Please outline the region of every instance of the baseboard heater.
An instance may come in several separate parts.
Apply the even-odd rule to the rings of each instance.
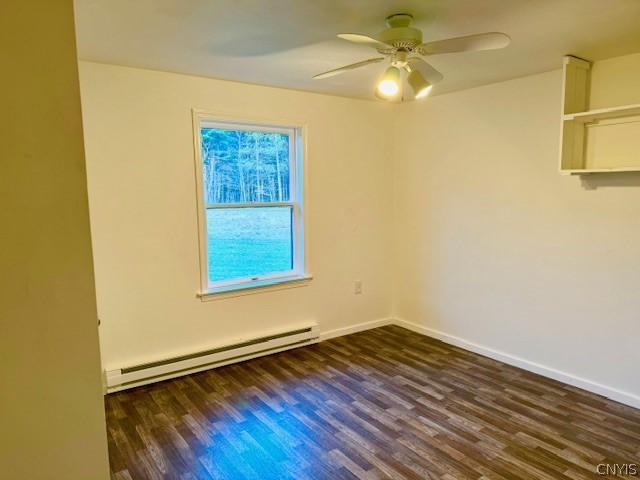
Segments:
[[[286,350],[319,342],[319,325],[311,323],[268,335],[246,339],[239,339],[230,343],[203,351],[193,353],[108,371],[105,372],[106,393],[111,393],[122,390],[181,376]]]

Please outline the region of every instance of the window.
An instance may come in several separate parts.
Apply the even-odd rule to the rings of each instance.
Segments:
[[[196,145],[196,162],[200,234],[202,294],[217,293],[304,280],[304,253],[302,187],[303,124],[289,125],[280,123],[248,122],[225,119],[194,110],[194,125]]]

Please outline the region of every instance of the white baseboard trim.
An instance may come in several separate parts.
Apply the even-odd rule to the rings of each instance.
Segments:
[[[475,344],[466,340],[401,319],[395,318],[392,323],[396,325],[426,336],[440,340],[446,343],[523,369],[606,397],[613,400],[635,408],[640,408],[640,396],[625,392],[560,371],[517,357]]]
[[[394,320],[391,318],[385,318],[361,323],[354,325],[331,330],[323,332],[321,328],[320,337],[320,341],[326,340],[363,331],[388,325],[393,324]]]

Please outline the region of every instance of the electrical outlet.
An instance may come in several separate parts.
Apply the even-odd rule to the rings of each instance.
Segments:
[[[355,294],[361,294],[362,292],[362,281],[360,280],[356,280],[355,283]]]

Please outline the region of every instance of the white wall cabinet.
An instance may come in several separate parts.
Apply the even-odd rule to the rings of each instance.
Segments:
[[[640,171],[640,103],[589,110],[589,98],[591,62],[571,56],[566,56],[564,60],[563,75],[563,107],[561,127],[560,173],[567,175],[579,175],[595,173]]]

